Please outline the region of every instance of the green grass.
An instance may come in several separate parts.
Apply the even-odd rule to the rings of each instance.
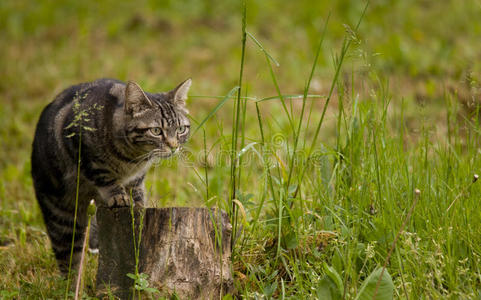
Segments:
[[[1,58],[0,113],[0,298],[63,298],[67,282],[60,279],[33,192],[30,174],[30,155],[34,126],[43,107],[61,90],[71,84],[106,77],[137,80],[147,91],[167,90],[189,76],[194,82],[188,104],[194,125],[211,116],[193,136],[182,158],[162,162],[151,171],[147,185],[152,206],[218,206],[229,212],[239,236],[235,241],[233,259],[237,292],[244,297],[307,298],[326,297],[353,299],[363,293],[383,299],[381,291],[392,280],[395,299],[479,298],[481,291],[481,215],[478,205],[481,186],[472,177],[481,172],[479,109],[481,90],[481,38],[480,4],[476,1],[372,1],[364,14],[365,2],[357,1],[316,2],[304,0],[287,2],[269,1],[247,1],[244,30],[242,2],[144,1],[134,4],[107,1],[69,1],[61,6],[53,2],[4,1],[0,3]],[[88,256],[85,293],[94,297],[96,257]]]

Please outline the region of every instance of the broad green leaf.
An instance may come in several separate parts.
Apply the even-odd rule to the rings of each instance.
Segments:
[[[393,299],[394,287],[391,276],[386,268],[383,273],[381,268],[377,268],[367,277],[363,283],[355,300],[372,300],[374,296],[376,300],[389,300]],[[376,288],[380,278],[379,286],[376,293]],[[380,276],[382,272],[382,277]]]
[[[334,268],[328,265],[324,261],[323,267],[324,271],[329,278],[334,282],[337,287],[337,289],[341,295],[343,293],[343,289],[344,289],[342,280],[340,276]]]
[[[331,262],[332,266],[335,270],[339,272],[343,270],[343,266],[344,264],[342,256],[339,249],[336,247],[334,250],[334,254],[332,257]]]
[[[342,298],[342,295],[335,283],[330,277],[326,275],[323,278],[320,282],[320,283],[316,289],[317,299],[322,300],[337,300]]]

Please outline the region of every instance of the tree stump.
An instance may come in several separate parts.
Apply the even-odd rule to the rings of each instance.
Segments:
[[[99,245],[99,263],[97,275],[97,289],[100,295],[110,292],[121,299],[132,299],[134,280],[128,277],[128,273],[135,274],[136,257],[135,248],[138,252],[138,273],[148,275],[149,287],[157,288],[164,295],[170,295],[175,292],[181,299],[220,299],[222,295],[231,292],[233,285],[230,238],[232,228],[226,213],[220,210],[201,208],[134,208],[134,219],[130,208],[99,208],[97,214]],[[135,245],[134,240],[132,218],[135,225]],[[140,249],[138,245],[139,233],[141,233]]]

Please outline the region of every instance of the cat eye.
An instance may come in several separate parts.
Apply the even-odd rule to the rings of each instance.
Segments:
[[[161,135],[162,133],[162,132],[161,128],[157,127],[152,127],[154,128],[150,128],[150,131],[152,135],[157,136]]]
[[[186,126],[179,126],[177,129],[178,134],[180,134],[181,135],[186,133],[188,127]]]

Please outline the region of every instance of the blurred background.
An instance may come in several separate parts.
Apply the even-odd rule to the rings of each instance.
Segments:
[[[0,0],[0,248],[19,243],[25,258],[0,261],[0,274],[13,274],[14,282],[0,281],[5,286],[19,286],[26,281],[35,287],[46,283],[36,278],[35,274],[53,274],[55,267],[47,248],[34,249],[46,241],[40,213],[35,201],[30,176],[30,154],[35,125],[41,111],[57,94],[70,85],[105,77],[136,81],[147,91],[156,92],[169,90],[188,77],[193,79],[188,106],[194,124],[201,121],[238,82],[241,54],[242,2],[233,0],[213,1],[186,0],[98,1],[52,1]],[[281,93],[289,95],[302,94],[311,70],[324,25],[328,21],[320,54],[309,91],[314,97],[313,119],[319,117],[325,97],[329,91],[335,71],[335,63],[345,38],[353,41],[341,71],[339,86],[350,104],[355,99],[389,99],[391,116],[403,115],[403,124],[396,123],[395,117],[389,125],[393,128],[407,127],[404,142],[408,145],[419,140],[421,127],[432,138],[443,139],[446,135],[446,116],[447,98],[456,99],[460,118],[473,112],[481,100],[481,3],[477,0],[371,0],[357,31],[355,30],[367,2],[354,0],[322,1],[300,0],[293,1],[249,0],[247,4],[247,31],[257,39],[278,64],[271,62]],[[203,205],[206,199],[197,193],[202,185],[198,174],[187,166],[162,166],[153,174],[149,182],[153,198],[161,200],[156,204]],[[265,57],[253,40],[247,38],[243,96],[258,99],[278,95]],[[229,144],[233,103],[229,100],[205,126],[208,148],[220,144]],[[266,101],[261,106],[262,116],[271,121],[270,132],[284,131],[289,126],[279,101]],[[335,94],[328,108],[320,139],[328,144],[335,139],[338,102]],[[212,194],[225,196],[229,169],[225,165],[211,175]],[[259,136],[254,105],[247,104],[246,141],[253,141]],[[187,145],[193,154],[204,149],[202,130]],[[293,99],[288,102],[290,110],[298,113],[301,101]],[[199,159],[193,163],[199,168],[210,163]]]
[[[24,136],[12,145],[8,142],[3,142],[1,167],[18,160],[18,148],[27,151],[34,124],[41,108],[63,89],[72,84],[106,77],[138,81],[147,91],[160,91],[170,89],[187,77],[193,77],[192,95],[223,96],[237,84],[240,63],[241,43],[241,18],[242,6],[240,1],[62,1],[44,1],[36,2],[20,0],[0,2],[1,57],[0,108],[1,135]],[[404,102],[408,119],[415,123],[419,105],[426,110],[426,116],[436,123],[444,105],[442,98],[446,93],[456,94],[463,105],[468,106],[480,96],[481,48],[480,3],[475,0],[457,1],[373,0],[370,4],[356,34],[356,41],[343,70],[342,78],[347,86],[356,87],[356,93],[369,94],[373,84],[388,86],[394,105]],[[310,90],[311,94],[326,95],[334,72],[333,59],[339,51],[347,30],[355,28],[365,6],[365,1],[274,1],[247,1],[247,30],[256,37],[279,64],[274,69],[282,94],[302,94],[309,74],[324,23],[330,15],[323,46]],[[246,94],[259,98],[277,95],[263,55],[250,39],[247,44],[245,72]],[[220,99],[202,97],[190,99],[191,115],[200,120]]]
[[[20,0],[0,2],[0,67],[0,138],[0,175],[4,179],[2,191],[18,185],[15,179],[22,174],[27,184],[14,193],[22,199],[33,199],[29,176],[29,154],[35,124],[44,106],[69,85],[105,77],[137,81],[145,90],[154,92],[170,90],[187,77],[194,79],[188,103],[193,123],[201,121],[231,89],[238,84],[240,67],[242,3],[238,1],[62,1],[44,1],[36,2]],[[340,75],[340,81],[350,102],[357,97],[374,99],[380,93],[390,101],[390,112],[403,113],[405,124],[392,123],[393,127],[406,126],[409,134],[404,138],[407,142],[418,138],[419,128],[423,126],[440,139],[446,135],[446,95],[454,96],[464,111],[473,110],[481,95],[481,25],[479,1],[379,0],[371,1],[358,30],[353,32],[366,6],[366,1],[280,1],[267,0],[263,1],[247,1],[247,29],[279,64],[272,64],[281,94],[291,95],[302,94],[311,70],[324,25],[329,17],[320,54],[309,92],[322,97],[315,99],[314,118],[320,112],[334,75],[334,63],[346,36],[353,41]],[[277,95],[265,57],[254,42],[247,38],[243,96],[259,99]],[[206,127],[207,139],[230,133],[232,101],[228,101]],[[334,137],[337,102],[335,94],[329,106],[325,125],[319,136],[326,141]],[[280,101],[266,101],[259,107],[270,118],[282,114]],[[190,145],[194,153],[201,148],[202,138],[193,138]],[[288,126],[287,118],[274,118],[280,131]],[[255,107],[248,104],[248,121],[256,121]],[[301,101],[297,99],[289,101],[290,108],[297,112]],[[247,130],[257,134],[257,126],[247,126]]]
[[[98,1],[44,1],[36,3],[21,1],[1,1],[0,18],[2,61],[1,100],[6,103],[22,101],[28,98],[31,102],[46,101],[69,84],[104,77],[138,80],[148,89],[161,89],[170,87],[187,77],[194,78],[193,95],[223,95],[237,83],[240,57],[241,5],[240,1],[138,1],[134,2]],[[480,3],[473,0],[461,1],[389,1],[373,0],[370,4],[357,33],[358,49],[350,54],[359,58],[350,60],[366,68],[353,68],[362,85],[361,75],[369,76],[368,71],[374,70],[389,80],[396,99],[413,97],[419,101],[435,101],[439,95],[451,88],[467,93],[477,84],[480,70]],[[326,18],[330,17],[312,92],[325,93],[331,78],[333,55],[338,52],[346,31],[346,26],[355,27],[365,6],[365,1],[248,1],[247,30],[254,35],[280,64],[276,71],[279,84],[285,94],[302,92]],[[265,62],[256,45],[249,40],[247,47],[246,81],[249,86],[249,93],[260,97],[275,94]]]

